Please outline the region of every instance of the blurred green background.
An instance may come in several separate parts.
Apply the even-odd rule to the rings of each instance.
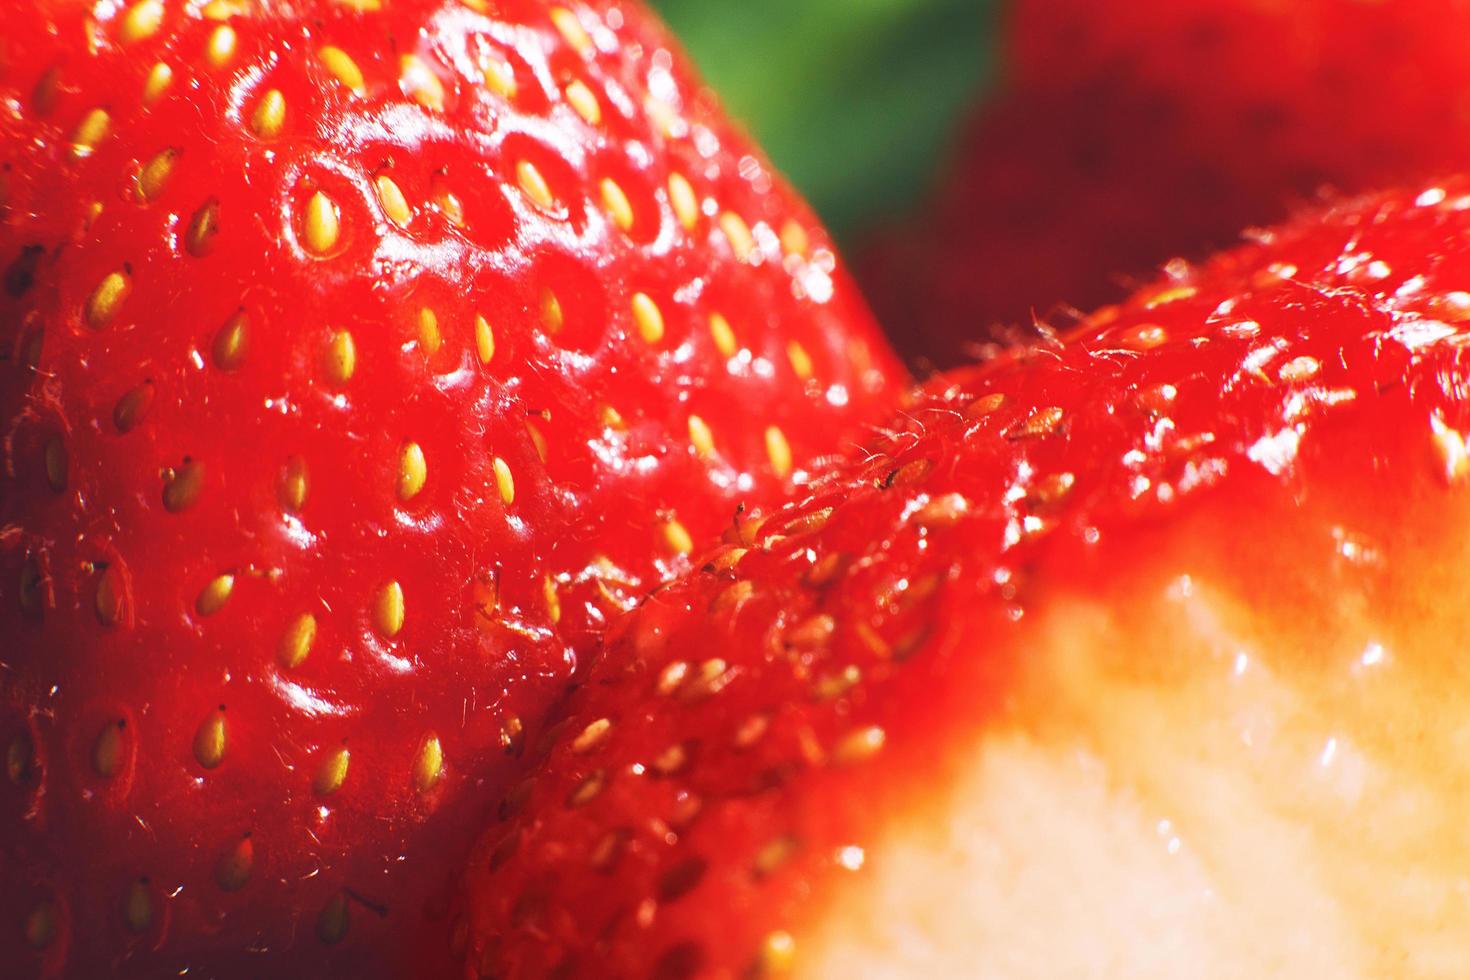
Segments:
[[[746,123],[779,168],[796,183],[839,237],[848,238],[888,216],[900,213],[922,193],[952,126],[988,80],[993,61],[989,27],[999,0],[652,0],[681,37],[734,116]]]

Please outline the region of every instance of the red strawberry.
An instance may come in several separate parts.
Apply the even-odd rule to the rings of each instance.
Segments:
[[[1470,27],[1470,2],[1450,0],[1381,3],[1358,0],[1017,0],[1001,46],[1010,60],[1001,92],[965,128],[930,207],[914,227],[880,241],[865,258],[865,274],[879,311],[914,355],[944,365],[966,359],[992,337],[992,329],[1113,302],[1176,255],[1194,259],[1236,241],[1242,227],[1276,221],[1326,188],[1355,193],[1457,171],[1470,156],[1470,64],[1460,39]]]
[[[4,435],[0,489],[0,742],[9,770],[0,787],[0,959],[8,976],[343,976],[393,973],[393,947],[420,919],[525,737],[612,615],[727,525],[737,503],[773,498],[801,479],[811,458],[839,450],[882,405],[896,371],[819,226],[712,103],[665,32],[637,2],[411,1],[278,4],[138,0],[128,5],[24,4],[7,12],[1,85],[0,420]]]
[[[811,486],[809,495],[629,615],[571,702],[545,763],[506,799],[470,865],[459,943],[469,976],[741,977],[788,970],[810,977],[1105,976],[1463,976],[1470,969],[1465,726],[1470,697],[1463,657],[1470,600],[1462,568],[1470,548],[1470,292],[1470,179],[1377,198],[1304,219],[1098,314],[1065,341],[1015,352],[923,390],[891,434]]]

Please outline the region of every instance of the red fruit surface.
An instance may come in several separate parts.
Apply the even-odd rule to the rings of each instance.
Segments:
[[[999,89],[963,128],[925,213],[910,226],[878,240],[863,258],[864,280],[886,325],[909,356],[946,367],[969,359],[1013,325],[1029,328],[1035,319],[1067,321],[1069,313],[1116,301],[1174,257],[1195,259],[1236,242],[1244,228],[1276,222],[1324,192],[1359,193],[1456,172],[1470,156],[1470,60],[1457,40],[1470,26],[1470,5],[1461,0],[1177,0],[1122,0],[1105,4],[1076,0],[1015,0],[997,46],[1006,60]]]
[[[0,876],[0,961],[7,976],[375,976],[397,974],[395,945],[421,923],[508,765],[612,615],[727,526],[738,504],[776,498],[883,413],[898,371],[816,221],[721,114],[663,28],[636,2],[177,3],[140,0],[129,5],[23,4],[9,11],[0,45],[0,666]]]
[[[884,437],[810,485],[809,493],[629,615],[570,703],[544,764],[507,798],[470,866],[460,935],[467,976],[739,977],[790,970],[799,976],[1454,976],[1464,972],[1465,764],[1456,754],[1466,715],[1464,558],[1470,553],[1470,396],[1470,181],[1366,199],[1294,222],[1099,313],[1069,335],[930,382]],[[1163,867],[1154,877],[1108,863],[1141,854]],[[994,777],[1003,788],[971,806],[965,786]]]

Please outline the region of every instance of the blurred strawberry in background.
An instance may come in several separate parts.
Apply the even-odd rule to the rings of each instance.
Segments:
[[[1068,310],[1112,302],[1171,258],[1195,258],[1236,240],[1248,226],[1272,222],[1323,194],[1358,192],[1458,169],[1470,155],[1470,62],[1460,41],[1470,23],[1470,4],[1460,1],[1248,0],[1021,0],[1007,9],[998,44],[1005,62],[998,91],[967,122],[920,217],[901,229],[873,236],[861,262],[871,296],[894,339],[918,362],[943,366],[984,353],[987,342],[1042,319],[1065,325]]]

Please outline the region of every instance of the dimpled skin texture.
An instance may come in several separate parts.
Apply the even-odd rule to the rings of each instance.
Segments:
[[[489,795],[611,616],[727,525],[739,504],[772,499],[801,478],[811,458],[843,449],[883,407],[899,373],[814,219],[718,111],[660,25],[634,2],[165,3],[20,5],[9,11],[0,50],[0,429],[0,745],[8,764],[0,788],[0,957],[8,976],[395,975],[397,946],[428,916]]]
[[[1047,596],[1070,590],[1121,606],[1130,586],[1169,571],[1165,555],[1212,553],[1252,610],[1309,636],[1275,665],[1289,675],[1315,668],[1313,597],[1319,583],[1370,606],[1376,589],[1427,572],[1411,563],[1355,563],[1337,535],[1360,528],[1432,542],[1463,534],[1448,515],[1463,512],[1470,378],[1465,327],[1470,311],[1470,182],[1363,200],[1288,225],[1098,314],[1070,336],[929,382],[886,436],[814,482],[804,499],[772,515],[748,540],[713,551],[701,569],[648,599],[619,629],[571,702],[545,763],[507,798],[470,866],[463,931],[467,977],[598,976],[743,976],[800,964],[804,941],[820,931],[857,943],[840,917],[822,921],[840,892],[864,887],[857,871],[891,821],[946,822],[943,795],[970,744],[1007,711]],[[1433,645],[1430,690],[1463,682],[1454,646]],[[1412,720],[1366,708],[1367,726],[1400,752]],[[995,950],[952,951],[952,962],[986,963]],[[875,915],[906,928],[905,910],[889,903]],[[1371,832],[1349,829],[1345,848],[1370,847]],[[1116,650],[1124,675],[1153,671]],[[1254,540],[1276,556],[1270,563],[1240,542]],[[1357,702],[1387,708],[1364,688]],[[1392,947],[1382,964],[1408,962]],[[1063,641],[1086,652],[1086,635]]]
[[[1034,317],[1064,324],[1070,311],[1116,301],[1175,256],[1195,259],[1236,242],[1243,227],[1275,223],[1325,190],[1354,194],[1459,171],[1470,152],[1470,62],[1458,40],[1470,26],[1470,5],[1461,0],[1124,0],[1102,4],[1079,0],[1015,0],[1008,11],[999,48],[1007,58],[999,91],[963,126],[927,210],[910,227],[876,239],[862,255],[863,282],[905,354],[944,367],[968,360],[1012,326],[1030,327]]]

